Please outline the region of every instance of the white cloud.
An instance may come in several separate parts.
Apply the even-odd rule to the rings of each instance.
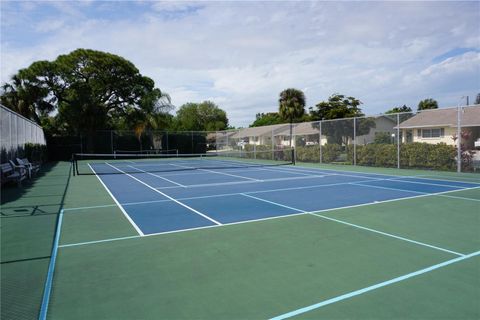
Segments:
[[[352,95],[364,101],[364,113],[379,113],[391,107],[406,104],[413,106],[424,96],[438,98],[441,105],[455,104],[458,93],[474,95],[480,86],[479,55],[469,53],[435,64],[431,62],[433,58],[455,48],[468,47],[480,48],[480,4],[475,2],[461,3],[439,2],[174,2],[154,2],[146,1],[141,3],[119,2],[112,5],[98,2],[47,4],[39,2],[29,10],[19,8],[15,17],[24,24],[29,23],[37,28],[1,42],[1,81],[7,81],[10,74],[36,60],[51,59],[80,47],[90,48],[115,53],[132,61],[143,74],[153,78],[159,88],[169,93],[177,106],[189,101],[213,100],[227,111],[232,124],[245,126],[252,122],[256,113],[276,110],[279,91],[289,87],[306,89],[308,107],[312,106],[336,92]],[[19,30],[14,20],[2,23],[2,34]],[[37,44],[29,46],[29,38],[42,39]],[[39,15],[37,10],[42,9],[51,13]]]

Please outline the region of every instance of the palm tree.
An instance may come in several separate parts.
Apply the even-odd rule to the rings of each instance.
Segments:
[[[159,129],[160,126],[164,125],[161,115],[165,115],[175,107],[171,103],[171,99],[169,95],[159,89],[154,89],[151,94],[148,95],[141,101],[138,109],[132,109],[130,112],[130,120],[140,145],[140,150],[142,149],[141,136],[147,129],[154,130]]]
[[[290,147],[292,147],[292,128],[293,120],[300,118],[304,115],[305,111],[305,107],[306,101],[304,93],[300,90],[293,88],[289,88],[284,90],[280,93],[279,104],[279,113],[280,117],[284,119],[289,121],[290,125]]]
[[[10,83],[5,83],[1,88],[1,93],[0,100],[3,105],[12,110],[29,119],[34,121],[39,124],[41,123],[41,117],[47,116],[53,109],[53,105],[43,99],[47,96],[45,89],[31,85],[26,81],[17,75],[13,75]]]

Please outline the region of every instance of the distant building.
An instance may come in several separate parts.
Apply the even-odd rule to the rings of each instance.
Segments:
[[[398,127],[401,131],[402,143],[418,142],[434,144],[440,143],[444,143],[448,145],[456,145],[457,127],[457,108],[452,108],[448,109],[439,109],[425,110],[400,123]],[[480,104],[462,108],[461,117],[461,130],[464,132],[469,132],[469,138],[461,141],[468,149],[474,149],[474,142],[480,138]]]

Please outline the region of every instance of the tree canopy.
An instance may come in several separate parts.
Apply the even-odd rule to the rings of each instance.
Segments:
[[[361,110],[360,106],[363,102],[353,97],[340,94],[334,94],[327,99],[327,101],[323,101],[315,105],[316,109],[310,107],[310,115],[313,120],[330,120],[346,118],[363,117],[364,115]],[[333,143],[347,145],[354,136],[354,126],[355,128],[355,135],[358,136],[366,134],[370,131],[370,129],[375,127],[375,120],[368,118],[357,118],[355,119],[347,119],[335,121],[326,121],[322,123],[322,134],[327,135],[327,143]],[[314,126],[318,126],[318,124],[314,124]]]
[[[304,93],[300,90],[292,88],[283,90],[280,94],[279,101],[279,115],[281,119],[286,120],[293,122],[297,119],[301,119],[305,113],[305,107],[306,101]]]
[[[255,127],[271,125],[285,123],[285,119],[284,121],[277,112],[271,112],[269,113],[258,113],[257,112],[255,121],[249,126],[251,127]]]
[[[403,107],[395,107],[385,112],[385,114],[393,114],[397,113],[412,112],[412,109],[409,107],[405,105],[401,106]]]
[[[214,103],[210,101],[205,101],[201,103],[187,103],[181,106],[177,112],[174,124],[174,128],[179,131],[215,131],[228,129],[228,119],[225,111],[221,109]]]
[[[419,102],[417,111],[432,109],[438,109],[438,103],[436,100],[429,98],[427,99],[425,99]]]
[[[133,118],[135,121],[123,121],[129,124],[131,130],[148,127],[149,123],[148,119],[150,115],[162,112],[164,108],[170,108],[170,97],[155,86],[153,80],[140,74],[138,69],[129,61],[117,55],[88,49],[78,49],[68,54],[60,55],[55,61],[38,61],[33,63],[27,68],[21,70],[13,77],[11,82],[3,86],[2,102],[14,110],[18,110],[22,114],[39,121],[41,116],[45,116],[52,111],[57,111],[57,125],[61,125],[67,131],[73,134],[83,132],[88,136],[87,149],[91,150],[94,136],[96,130],[113,128],[115,123],[122,122],[119,118]]]
[[[359,106],[363,103],[361,101],[355,98],[350,96],[348,97],[344,95],[336,93],[330,96],[327,101],[323,101],[317,104],[316,104],[315,108],[310,108],[310,112],[312,120],[325,120],[363,116],[363,114]]]

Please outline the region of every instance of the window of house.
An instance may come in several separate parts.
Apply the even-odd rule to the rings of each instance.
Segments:
[[[419,129],[419,134],[421,130],[421,137],[424,138],[436,138],[443,137],[444,135],[444,128],[434,128],[430,129]]]

